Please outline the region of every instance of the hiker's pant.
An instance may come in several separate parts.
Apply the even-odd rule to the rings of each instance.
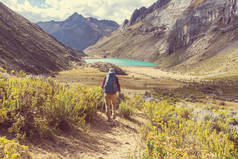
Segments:
[[[104,95],[105,95],[106,112],[107,117],[110,118],[111,118],[111,115],[115,117],[116,113],[116,110],[118,106],[117,95],[116,93],[114,94],[105,93]]]

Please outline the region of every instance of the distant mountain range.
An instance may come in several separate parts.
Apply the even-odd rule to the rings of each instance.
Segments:
[[[125,20],[123,24],[115,31],[109,37],[105,37],[100,40],[93,46],[92,46],[83,51],[89,55],[116,57],[133,59],[156,62],[162,68],[176,70],[174,71],[182,70],[186,72],[205,72],[209,71],[220,72],[238,69],[238,55],[236,51],[238,47],[238,1],[220,0],[158,0],[148,8],[144,7],[135,10],[130,19],[131,20]]]
[[[51,74],[65,69],[69,69],[72,62],[81,63],[81,57],[85,55],[84,52],[76,51],[66,46],[59,42],[53,37],[44,31],[37,25],[32,23],[23,17],[16,13],[0,2],[0,67],[4,67],[5,69],[18,71],[22,70],[29,73],[36,74]]]
[[[86,18],[81,15],[77,13],[74,13],[73,15],[68,18],[64,21],[59,21],[39,22],[37,23],[41,28],[53,36],[59,41],[68,46],[75,49],[83,50],[89,46],[95,44],[100,38],[104,36],[108,36],[120,26],[116,23],[116,22],[108,20],[98,20],[94,18]]]

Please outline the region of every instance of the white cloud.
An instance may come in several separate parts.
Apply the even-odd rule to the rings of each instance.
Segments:
[[[42,21],[57,20],[64,20],[75,12],[77,12],[82,15],[87,17],[92,16],[101,19],[108,19],[116,21],[119,23],[122,23],[124,19],[128,19],[131,15],[134,10],[143,6],[147,7],[153,4],[157,0],[45,0],[44,4],[38,5],[33,5],[28,1],[36,1],[34,0],[21,0],[22,2],[18,0],[0,0],[2,2],[15,11],[26,17],[28,19],[34,22]]]

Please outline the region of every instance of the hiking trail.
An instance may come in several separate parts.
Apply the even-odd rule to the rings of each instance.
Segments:
[[[69,133],[62,133],[58,135],[54,141],[50,141],[46,140],[41,142],[38,147],[32,147],[29,149],[33,149],[34,158],[39,159],[103,159],[127,159],[130,157],[136,157],[139,153],[141,145],[141,138],[138,131],[139,127],[144,123],[144,119],[142,115],[138,114],[135,116],[133,116],[131,120],[128,120],[118,117],[112,122],[108,122],[105,114],[98,111],[97,115],[90,125],[87,125],[84,130],[78,129],[73,130]]]

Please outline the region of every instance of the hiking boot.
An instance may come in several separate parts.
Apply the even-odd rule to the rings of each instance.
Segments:
[[[113,120],[110,118],[109,117],[107,121],[110,122]]]

